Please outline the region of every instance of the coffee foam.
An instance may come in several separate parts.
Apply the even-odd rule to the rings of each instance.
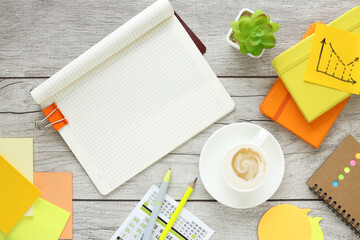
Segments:
[[[263,182],[266,176],[267,164],[265,159],[263,155],[260,150],[253,146],[236,146],[229,151],[226,155],[223,164],[223,171],[224,177],[229,184],[235,188],[241,190],[248,190],[256,187]]]
[[[250,181],[256,177],[260,171],[261,168],[264,169],[265,161],[261,155],[257,152],[250,148],[242,148],[233,156],[232,161],[232,166],[233,170],[237,176],[245,180],[246,181]]]

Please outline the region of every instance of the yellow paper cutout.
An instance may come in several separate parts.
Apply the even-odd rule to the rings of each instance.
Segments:
[[[309,58],[305,74],[305,81],[314,83],[328,87],[333,88],[351,93],[360,94],[360,63],[359,59],[360,55],[360,34],[349,32],[332,27],[321,24],[317,24],[312,44]]]
[[[263,216],[259,223],[258,230],[258,236],[259,240],[311,240],[312,231],[311,224],[307,215],[312,209],[301,209],[293,205],[287,204],[280,204],[268,210]]]
[[[7,161],[0,155],[0,222],[0,230],[6,234],[10,231],[36,199],[40,195],[40,191],[31,183],[19,172]]]
[[[323,232],[319,224],[319,222],[324,218],[318,217],[313,217],[315,218],[308,217],[311,224],[312,231],[311,240],[324,240],[324,237]]]
[[[34,217],[22,217],[9,233],[6,235],[0,232],[0,240],[55,240],[59,239],[61,233],[70,215],[70,213],[39,197],[34,203]]]
[[[33,183],[33,138],[0,138],[0,154],[28,180]],[[26,212],[23,216],[33,216],[33,205]]]

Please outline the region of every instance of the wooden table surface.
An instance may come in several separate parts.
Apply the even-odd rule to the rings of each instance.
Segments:
[[[153,183],[159,184],[162,173],[171,166],[174,173],[168,194],[179,200],[190,180],[199,175],[198,166],[199,154],[205,142],[214,131],[228,124],[238,122],[249,122],[257,124],[269,130],[278,140],[285,154],[286,168],[281,186],[271,199],[257,207],[245,210],[235,210],[221,205],[210,196],[200,181],[186,207],[216,231],[212,239],[257,239],[257,224],[263,213],[271,207],[281,203],[290,203],[302,208],[312,208],[311,216],[319,216],[325,219],[320,223],[326,239],[360,239],[308,190],[305,182],[337,146],[349,132],[360,141],[360,120],[360,99],[357,95],[351,98],[330,131],[319,149],[315,149],[276,123],[271,121],[260,113],[259,106],[275,80],[276,74],[272,66],[272,59],[280,53],[297,43],[311,23],[319,21],[328,23],[357,5],[358,1],[344,1],[329,0],[307,1],[303,0],[259,1],[244,0],[240,1],[172,0],[173,7],[204,43],[207,47],[205,57],[236,103],[235,111],[222,119],[105,197],[100,195],[74,156],[58,133],[52,131],[44,135],[34,129],[34,121],[43,118],[40,108],[30,96],[30,91],[40,84],[75,58],[153,2],[153,0],[130,1],[122,0],[87,1],[83,0],[62,1],[48,0],[0,0],[0,137],[34,137],[34,171],[59,172],[73,172],[74,239],[109,239]],[[261,59],[253,59],[242,55],[226,43],[225,36],[238,11],[245,7],[255,10],[259,8],[271,16],[272,20],[280,24],[282,29],[276,34],[278,43],[275,49],[267,50]]]

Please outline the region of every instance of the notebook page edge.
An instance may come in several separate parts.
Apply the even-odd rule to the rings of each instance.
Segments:
[[[136,15],[90,48],[53,75],[43,83],[30,92],[35,101],[43,107],[47,106],[51,104],[49,98],[103,62],[109,58],[152,29],[174,14],[174,10],[168,0],[158,0]],[[137,31],[137,26],[146,26],[146,31]]]

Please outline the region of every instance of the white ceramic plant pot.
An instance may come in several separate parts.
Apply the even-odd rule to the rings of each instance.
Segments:
[[[227,35],[226,34],[226,39],[227,41],[230,45],[231,46],[240,51],[240,45],[237,44],[230,40],[230,37],[233,31],[231,28],[230,29]],[[236,21],[238,21],[243,13],[243,12],[247,11],[253,14],[255,12],[251,10],[246,8],[243,8],[239,13],[235,20]],[[253,56],[251,53],[245,54],[253,58],[260,58],[263,54],[265,49],[262,49],[262,51],[260,55],[258,56]]]

